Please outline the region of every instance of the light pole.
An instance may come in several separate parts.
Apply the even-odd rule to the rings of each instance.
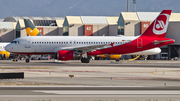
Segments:
[[[136,2],[137,4],[136,0],[133,0],[134,6],[134,12],[136,12]]]
[[[129,12],[129,0],[127,0],[127,12]]]

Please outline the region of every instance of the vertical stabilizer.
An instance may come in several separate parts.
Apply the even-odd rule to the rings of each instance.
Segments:
[[[169,19],[171,14],[171,10],[163,10],[159,15],[151,24],[148,28],[142,35],[143,36],[154,37],[165,38],[166,32],[168,27]]]
[[[30,19],[24,19],[25,26],[26,30],[27,36],[42,36],[42,35],[32,22],[31,23]]]

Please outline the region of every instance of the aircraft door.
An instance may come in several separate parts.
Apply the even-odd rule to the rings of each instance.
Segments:
[[[142,38],[138,38],[137,41],[137,48],[142,48],[143,44]]]
[[[25,41],[25,48],[31,48],[31,44],[30,46],[31,41],[30,38],[26,38]]]

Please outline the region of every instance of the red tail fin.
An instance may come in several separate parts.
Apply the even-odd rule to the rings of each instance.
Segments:
[[[167,29],[169,21],[169,18],[171,14],[171,10],[163,10],[159,15],[151,24],[148,28],[142,35],[142,36],[155,37],[164,38],[166,34]]]

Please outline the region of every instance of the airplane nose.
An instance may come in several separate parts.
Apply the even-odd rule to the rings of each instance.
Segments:
[[[5,46],[5,50],[9,52],[11,51],[10,44],[9,44]]]

